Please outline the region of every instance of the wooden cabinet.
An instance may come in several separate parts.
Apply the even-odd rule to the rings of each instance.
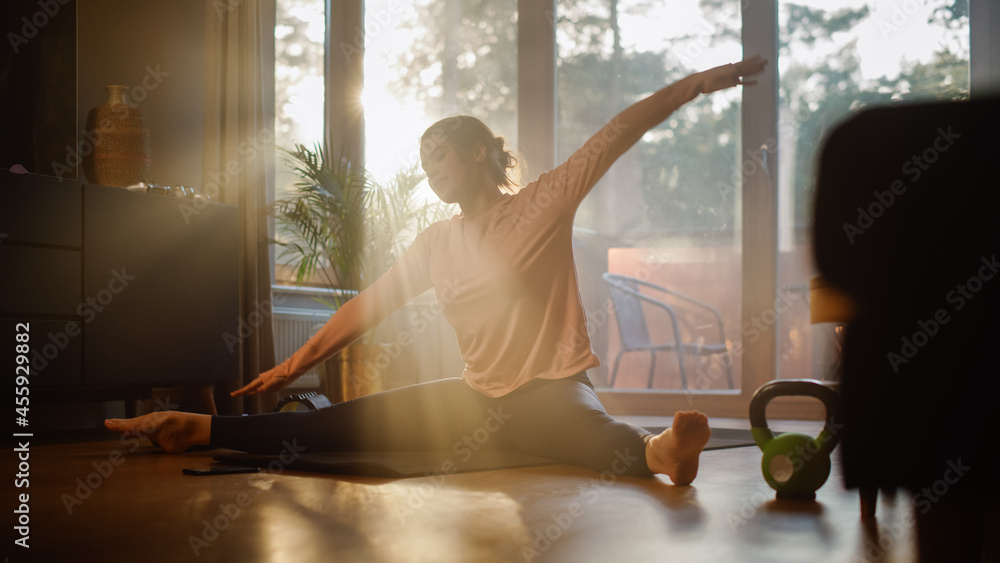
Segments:
[[[34,400],[99,400],[146,396],[153,386],[208,385],[238,377],[238,346],[239,286],[238,282],[239,222],[236,207],[211,203],[195,208],[192,201],[33,175],[0,174],[0,363],[14,366],[16,323],[30,323],[31,388]],[[4,378],[8,387],[14,378]]]

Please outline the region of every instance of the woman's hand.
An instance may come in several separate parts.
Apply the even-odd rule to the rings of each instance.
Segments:
[[[232,392],[231,396],[251,395],[263,392],[276,391],[282,389],[292,382],[295,378],[286,373],[284,364],[281,364],[261,374],[249,384],[242,388]]]
[[[763,72],[767,64],[766,60],[758,54],[740,62],[719,66],[694,75],[699,78],[699,91],[705,94],[740,85],[751,85],[757,83],[752,78]]]

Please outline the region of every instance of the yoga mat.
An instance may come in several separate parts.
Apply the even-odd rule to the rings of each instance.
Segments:
[[[285,463],[276,455],[244,454],[240,453],[216,455],[213,459],[224,464],[261,467],[274,473],[285,469],[335,474],[398,478],[526,467],[556,464],[553,460],[517,452],[505,452],[480,450],[465,458],[448,451],[386,452],[327,452],[301,453],[289,463]],[[705,450],[752,446],[754,442],[749,430],[737,429],[712,429],[712,436]],[[663,428],[646,428],[652,432],[661,432]]]
[[[712,435],[704,450],[715,450],[741,447],[756,446],[750,430],[746,429],[712,428]],[[658,434],[663,431],[666,427],[646,427],[646,430]]]
[[[557,463],[549,459],[516,452],[482,451],[473,452],[467,460],[448,451],[378,452],[325,452],[303,453],[289,464],[283,464],[277,455],[227,454],[215,456],[215,460],[227,464],[259,467],[271,472],[286,469],[336,474],[399,478],[546,465]]]

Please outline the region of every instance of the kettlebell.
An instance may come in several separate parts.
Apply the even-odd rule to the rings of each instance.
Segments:
[[[780,499],[815,499],[815,492],[827,481],[831,468],[831,454],[841,437],[830,428],[831,416],[838,412],[839,394],[833,389],[816,380],[806,379],[771,380],[756,390],[750,401],[750,415],[751,431],[756,444],[763,452],[761,467],[765,480],[777,492],[776,497]],[[784,396],[807,396],[816,398],[823,402],[828,420],[816,438],[801,433],[785,433],[775,436],[768,427],[765,414],[766,406],[771,399]]]

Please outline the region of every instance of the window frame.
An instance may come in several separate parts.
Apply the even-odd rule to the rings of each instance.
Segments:
[[[556,48],[557,0],[518,0],[518,135],[522,148],[533,155],[532,161],[539,170],[555,167],[557,119]],[[712,416],[746,418],[752,393],[761,385],[778,377],[778,329],[763,331],[752,343],[744,337],[737,350],[742,373],[740,389],[699,391],[631,389],[598,389],[598,396],[612,414],[659,415],[679,410],[698,409]],[[774,306],[779,290],[778,265],[778,178],[756,165],[752,174],[743,175],[742,211],[741,326]],[[763,2],[743,2],[742,29],[744,53],[759,53],[773,63],[755,87],[743,90],[741,121],[742,157],[767,158],[768,170],[778,170],[779,149],[760,154],[760,146],[776,147],[778,136],[778,0]],[[363,86],[363,60],[339,57],[339,44],[354,44],[356,29],[364,29],[364,0],[327,0],[327,46],[325,130],[328,146],[336,139],[350,138],[356,147],[363,147],[364,125],[360,96]],[[996,84],[1000,83],[1000,6],[990,6],[990,0],[970,0],[970,97],[997,92]],[[788,418],[815,418],[820,411],[818,403],[809,399],[791,398],[776,401],[769,409],[769,415]]]

